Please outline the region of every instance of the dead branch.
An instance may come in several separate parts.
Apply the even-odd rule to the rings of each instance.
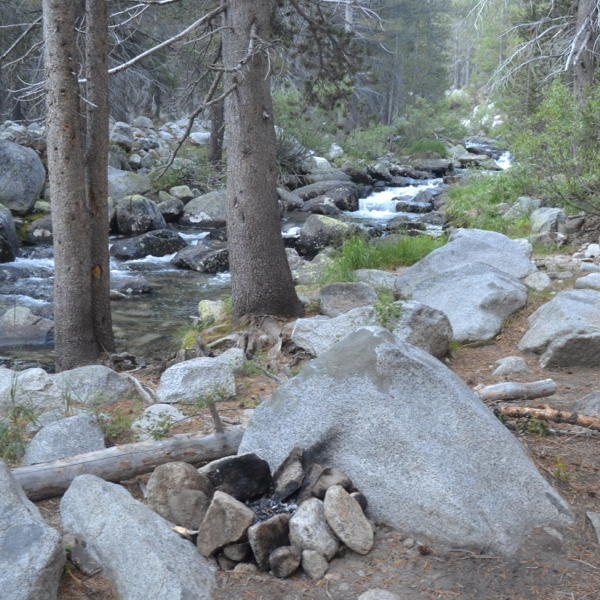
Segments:
[[[552,408],[548,405],[544,405],[536,408],[511,406],[512,407],[497,407],[493,409],[495,414],[502,414],[508,417],[514,418],[535,417],[539,419],[559,423],[564,423],[588,428],[593,430],[600,431],[600,419],[576,413],[563,412]]]
[[[493,402],[512,400],[521,400],[534,398],[552,396],[557,390],[557,384],[551,379],[547,379],[529,383],[509,382],[505,382],[489,386],[477,385],[474,390],[481,400]]]
[[[30,500],[36,501],[62,495],[76,476],[84,474],[92,474],[108,481],[119,482],[153,471],[157,466],[170,462],[179,461],[195,464],[229,456],[236,453],[244,431],[237,427],[223,434],[204,435],[199,433],[176,435],[170,438],[158,441],[154,440],[118,446],[99,451],[83,454],[70,458],[13,469],[12,472]]]

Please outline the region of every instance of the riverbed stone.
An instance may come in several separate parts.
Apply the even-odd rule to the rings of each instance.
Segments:
[[[567,290],[558,294],[549,302],[538,308],[528,319],[529,329],[518,344],[519,350],[540,355],[539,363],[541,367],[570,366],[597,366],[600,353],[600,292],[592,289]]]
[[[192,598],[209,597],[215,584],[213,567],[197,552],[192,543],[182,538],[172,530],[170,524],[150,509],[134,499],[122,486],[106,482],[92,475],[82,475],[75,479],[61,501],[61,516],[65,532],[84,539],[92,556],[103,568],[106,575],[114,584],[119,598],[130,600],[188,600]]]
[[[25,307],[17,306],[6,311],[0,318],[0,348],[4,347],[43,346],[49,347],[53,345],[54,341],[54,321],[36,315],[29,309]]]
[[[45,523],[37,507],[30,502],[4,462],[0,460],[0,565],[0,595],[8,600],[57,600],[58,588],[66,558],[59,533]]]
[[[332,317],[336,317],[342,314],[347,313],[352,309],[367,306],[371,306],[378,302],[378,295],[374,288],[365,283],[359,282],[347,282],[342,283],[335,283],[329,284],[321,288],[319,292],[319,302],[321,311],[325,316]]]
[[[53,243],[53,233],[52,218],[48,215],[35,220],[31,222],[28,227],[28,237],[30,242],[39,245],[47,245],[51,246]]]
[[[421,275],[415,272],[414,277],[407,275],[409,269],[399,277],[396,283],[396,291],[401,294],[445,313],[450,321],[454,341],[467,341],[492,339],[500,332],[504,320],[525,306],[527,301],[527,287],[517,279],[500,270],[481,262],[475,262],[454,268],[449,267],[434,275],[427,272]]]
[[[144,194],[153,188],[147,175],[130,171],[125,171],[108,166],[108,192],[110,197],[115,201],[121,200],[126,197],[138,194]]]
[[[327,522],[338,538],[350,549],[360,554],[367,554],[373,546],[374,540],[373,530],[359,505],[342,486],[336,485],[328,488],[324,501],[324,511]]]
[[[212,273],[224,272],[229,270],[229,252],[227,248],[215,249],[203,244],[191,245],[179,251],[171,261],[171,264],[178,268],[189,269],[199,272]]]
[[[29,213],[38,199],[45,183],[46,173],[42,162],[34,150],[5,140],[0,140],[0,204],[15,214],[22,216]]]
[[[22,463],[25,466],[72,457],[77,455],[101,450],[106,448],[103,432],[95,416],[87,414],[80,414],[75,416],[62,419],[49,424],[42,428],[34,437],[28,445]]]
[[[133,128],[127,123],[119,121],[115,122],[111,130],[109,139],[110,143],[115,144],[127,152],[131,152],[133,145]]]
[[[314,285],[318,284],[320,280],[327,270],[333,263],[333,259],[331,258],[332,248],[328,247],[317,254],[312,261],[306,261],[301,265],[295,269],[293,273],[294,277],[294,282],[301,285]]]
[[[454,335],[453,329],[449,319],[445,312],[422,303],[411,300],[409,301],[400,301],[393,303],[387,325],[397,339],[411,344],[424,350],[436,358],[441,359],[447,355]]]
[[[159,197],[157,206],[162,215],[167,223],[177,222],[183,211],[184,202],[171,196],[165,192],[159,192]]]
[[[208,478],[216,490],[221,491],[243,502],[257,498],[268,493],[272,480],[269,463],[252,452],[240,455],[218,459],[213,461],[199,469],[199,473]]]
[[[115,283],[114,286],[114,291],[129,296],[134,296],[150,294],[154,293],[154,289],[148,280],[142,276],[137,276],[133,277],[129,277]]]
[[[544,525],[560,525],[571,521],[572,515],[568,505],[540,474],[522,446],[463,382],[442,363],[416,347],[397,341],[390,332],[380,328],[376,330],[362,329],[350,335],[323,355],[307,364],[297,376],[285,383],[255,410],[240,445],[239,452],[256,452],[273,466],[278,465],[296,445],[305,448],[311,462],[335,465],[347,473],[368,498],[370,515],[415,537],[423,536],[458,547],[472,547],[506,553],[515,552],[528,531]],[[347,410],[359,402],[360,410]]]
[[[332,318],[320,316],[298,319],[294,324],[290,339],[299,347],[305,350],[314,356],[318,356],[328,350],[351,333],[365,326],[379,324],[373,307],[364,307],[354,309],[337,317]]]
[[[523,282],[528,288],[533,289],[537,291],[543,291],[551,287],[551,280],[549,276],[545,273],[537,271],[531,274],[524,278]]]
[[[561,208],[541,207],[530,213],[530,230],[532,235],[553,232],[562,232],[562,226],[566,221],[566,214]]]
[[[194,198],[194,194],[190,188],[186,185],[178,185],[170,188],[169,193],[171,196],[184,202],[188,202]]]
[[[238,542],[246,533],[251,525],[254,518],[254,511],[246,506],[241,502],[221,491],[215,491],[212,501],[200,528],[197,541],[198,552],[207,557],[228,544]]]
[[[306,221],[300,231],[299,243],[307,255],[314,256],[321,250],[328,246],[340,246],[350,236],[352,229],[349,225],[339,220],[327,216],[312,214]]]
[[[192,403],[202,398],[217,395],[221,397],[229,397],[235,394],[235,381],[232,368],[214,358],[202,357],[181,362],[170,367],[162,374],[160,384],[157,391],[159,401],[165,403]]]
[[[183,213],[180,219],[180,223],[184,225],[191,225],[203,228],[219,228],[226,226],[226,207],[227,189],[215,190],[191,200],[185,205]]]
[[[282,546],[272,551],[269,557],[269,563],[271,572],[276,578],[283,579],[291,576],[300,566],[302,558],[302,553],[299,548],[292,546]]]
[[[269,558],[271,553],[277,548],[283,546],[287,546],[290,544],[289,533],[289,522],[290,518],[288,514],[278,514],[265,521],[259,522],[251,526],[248,530],[248,538],[255,558],[258,565],[261,570],[269,570],[270,566]]]
[[[116,206],[116,217],[119,233],[126,235],[138,235],[149,231],[156,230],[167,229],[167,224],[157,206],[152,200],[140,195],[134,195],[121,199]]]
[[[149,255],[160,257],[175,253],[184,248],[188,245],[180,235],[175,231],[167,229],[159,229],[132,238],[114,241],[110,249],[110,254],[120,260],[130,260],[139,259]]]
[[[147,503],[157,513],[169,521],[173,521],[169,505],[169,498],[173,493],[183,489],[201,491],[207,498],[213,498],[214,488],[211,482],[191,465],[180,461],[162,464],[154,470],[147,484]]]
[[[289,522],[289,530],[290,542],[299,548],[316,551],[328,560],[332,559],[337,553],[340,547],[339,542],[326,520],[323,501],[316,498],[311,498],[301,503]]]
[[[14,221],[11,212],[0,203],[0,263],[11,262],[19,255],[19,245]]]

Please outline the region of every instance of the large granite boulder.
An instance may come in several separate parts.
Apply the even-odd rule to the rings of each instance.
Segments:
[[[118,240],[114,242],[110,249],[110,254],[120,260],[130,260],[142,258],[149,255],[160,257],[175,253],[184,248],[188,245],[179,234],[175,231],[167,229],[160,229],[155,231],[151,231],[140,236],[133,238]]]
[[[157,206],[153,201],[140,195],[134,195],[121,199],[116,206],[116,217],[119,233],[126,235],[138,235],[149,231],[166,229],[167,225],[165,220]]]
[[[215,249],[204,244],[201,243],[188,246],[179,251],[171,261],[171,264],[178,268],[193,270],[198,272],[213,273],[224,272],[229,270],[229,252],[227,248]]]
[[[541,355],[539,361],[541,367],[572,366],[580,366],[597,367],[600,361],[600,291],[588,289],[580,289],[561,292],[550,301],[539,308],[528,318],[529,329],[520,341],[518,347],[522,352],[530,352]]]
[[[60,509],[64,531],[85,541],[90,555],[103,567],[105,575],[111,579],[121,600],[185,600],[210,598],[214,580],[214,569],[198,552],[194,545],[174,532],[167,521],[136,500],[120,485],[113,484],[91,475],[81,475],[74,480],[62,499]]]
[[[124,122],[115,122],[111,130],[109,139],[110,143],[115,144],[127,152],[131,152],[133,145],[133,130],[131,126]]]
[[[58,588],[66,557],[62,546],[60,534],[45,523],[37,507],[30,502],[4,462],[0,462],[0,596],[8,600],[57,600]]]
[[[226,199],[227,193],[226,189],[213,191],[189,201],[185,206],[179,222],[184,225],[191,225],[203,228],[218,228],[226,226]]]
[[[315,255],[321,250],[328,246],[339,246],[352,234],[352,228],[347,224],[339,220],[329,217],[320,215],[312,214],[305,222],[300,232],[299,243],[305,253],[311,256]]]
[[[109,166],[108,169],[108,194],[113,200],[117,201],[126,197],[134,195],[143,194],[151,190],[152,186],[149,178],[145,175],[129,171],[125,171]]]
[[[15,260],[19,253],[19,245],[13,218],[11,212],[0,203],[0,263],[11,262]]]
[[[506,553],[516,551],[526,533],[541,526],[565,524],[573,519],[569,506],[539,473],[524,448],[465,384],[443,364],[418,348],[398,341],[388,331],[363,329],[347,337],[325,354],[313,361],[257,408],[242,439],[239,452],[254,452],[268,461],[273,470],[283,461],[294,447],[304,447],[307,462],[341,468],[369,500],[369,515],[414,536],[424,536],[454,546]]]
[[[101,450],[105,448],[104,434],[96,418],[88,414],[80,414],[75,416],[59,420],[44,426],[35,436],[28,445],[22,463],[24,465],[31,465],[70,457],[80,454]]]
[[[17,306],[6,311],[0,318],[0,348],[5,347],[11,347],[44,346],[51,347],[54,342],[54,323],[53,321],[34,314],[31,310],[25,307]]]
[[[43,188],[47,176],[42,162],[35,151],[30,148],[24,147],[8,141],[0,140],[0,203],[15,214],[24,215],[31,211]]]
[[[409,269],[396,280],[396,290],[403,296],[441,311],[447,315],[453,330],[453,340],[460,341],[491,339],[500,332],[503,320],[525,306],[527,301],[527,287],[517,279],[487,264],[479,262],[474,262],[457,267],[444,269],[433,274],[427,273],[410,278],[405,276]]]
[[[335,283],[329,284],[321,288],[319,292],[319,302],[321,311],[325,316],[332,317],[336,317],[353,309],[366,306],[371,306],[378,302],[378,295],[374,288],[369,284],[362,282],[350,282],[346,283]]]

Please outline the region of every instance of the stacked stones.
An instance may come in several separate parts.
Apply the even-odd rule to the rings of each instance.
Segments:
[[[147,500],[152,509],[169,521],[187,530],[184,534],[196,539],[198,550],[205,557],[214,556],[221,569],[241,571],[270,570],[274,576],[281,578],[289,577],[301,567],[309,577],[316,580],[324,576],[332,559],[337,555],[343,545],[360,554],[367,554],[373,545],[373,527],[364,514],[367,503],[363,494],[354,489],[351,480],[338,469],[312,464],[306,471],[303,465],[304,452],[296,447],[272,476],[267,462],[251,453],[217,460],[198,470],[185,462],[166,463],[155,470],[147,485]]]

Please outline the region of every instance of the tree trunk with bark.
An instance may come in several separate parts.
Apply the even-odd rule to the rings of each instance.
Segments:
[[[268,48],[270,33],[270,0],[228,0],[223,33],[223,61],[226,72],[225,90],[234,85],[236,89],[227,97],[225,106],[228,165],[227,219],[234,317],[265,314],[284,317],[298,317],[303,309],[295,292],[292,278],[283,243],[276,186],[277,177],[276,142],[270,86]]]
[[[577,8],[576,33],[578,41],[575,45],[576,53],[573,70],[573,89],[576,97],[583,102],[588,98],[589,90],[593,84],[596,64],[595,50],[598,39],[598,14],[596,0],[579,0]]]
[[[51,197],[55,263],[54,308],[56,339],[56,369],[63,370],[97,361],[98,353],[94,338],[91,296],[91,263],[90,238],[91,230],[86,198],[84,148],[80,117],[80,107],[76,45],[74,2],[61,0],[43,0],[47,115],[47,147],[50,193]]]
[[[77,78],[79,70],[76,47],[76,7],[73,1],[43,0],[48,141],[47,146],[55,257],[55,287],[54,308],[56,339],[55,367],[59,371],[97,362],[101,351],[114,351],[109,298],[108,215],[107,153],[108,149],[108,80],[107,57],[108,11],[106,0],[87,0],[86,77],[86,103],[80,103],[80,91]],[[82,126],[81,105],[86,113],[87,133]]]

